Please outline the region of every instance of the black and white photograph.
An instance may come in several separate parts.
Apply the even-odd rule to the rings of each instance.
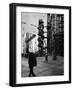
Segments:
[[[27,12],[29,13],[22,12],[21,15],[21,46],[22,50],[21,55],[21,77],[32,77],[47,76],[51,76],[64,75],[64,14],[47,13],[36,13],[30,12],[32,13]]]
[[[10,86],[24,86],[39,85],[58,84],[71,83],[71,7],[65,6],[44,5],[30,4],[17,4],[15,3],[10,5]]]

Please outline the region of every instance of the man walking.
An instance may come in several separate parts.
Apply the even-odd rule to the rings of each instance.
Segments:
[[[34,68],[37,64],[36,58],[34,53],[30,52],[32,53],[29,53],[29,57],[28,61],[30,72],[29,71],[29,76],[30,78],[32,74],[32,76],[36,76],[34,73],[33,68],[34,70]]]

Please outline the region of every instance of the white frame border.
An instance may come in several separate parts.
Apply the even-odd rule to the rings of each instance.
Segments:
[[[35,8],[29,7],[21,7],[17,6],[16,9],[16,83],[19,84],[31,83],[46,82],[54,82],[65,81],[69,81],[69,10],[65,9],[60,9],[46,8],[37,8],[33,7]],[[33,78],[32,76],[31,78],[29,77],[21,78],[21,12],[31,12],[46,13],[53,13],[60,14],[64,14],[64,76],[54,76],[40,77]]]

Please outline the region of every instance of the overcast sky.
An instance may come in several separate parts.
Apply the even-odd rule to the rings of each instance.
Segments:
[[[27,12],[22,12],[21,18],[21,22],[25,22],[27,23],[25,24],[22,23],[22,32],[28,32],[37,34],[38,30],[37,27],[35,27],[29,24],[33,24],[37,26],[38,26],[38,23],[39,19],[43,19],[45,27],[47,24],[47,14],[45,13],[27,13],[29,12],[25,13]]]

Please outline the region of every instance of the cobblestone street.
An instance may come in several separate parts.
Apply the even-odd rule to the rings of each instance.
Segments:
[[[52,60],[52,56],[48,56],[48,62],[45,61],[45,57],[37,57],[37,65],[38,66],[34,67],[34,72],[38,78],[39,75],[40,76],[49,76],[62,75],[64,74],[64,57],[58,56],[57,55],[57,60]],[[27,58],[22,57],[21,68],[22,69],[21,72],[22,70],[21,75],[23,77],[28,77],[29,73],[28,60]]]

